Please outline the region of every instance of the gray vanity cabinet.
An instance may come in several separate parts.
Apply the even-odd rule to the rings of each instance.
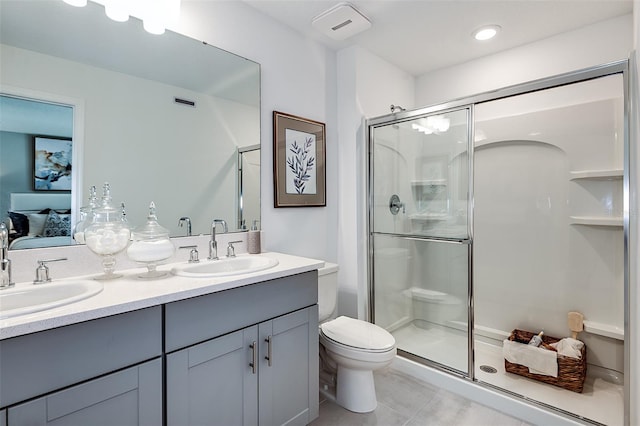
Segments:
[[[160,358],[60,391],[13,407],[8,408],[8,426],[25,425],[53,425],[131,426],[142,425],[154,426],[162,424],[162,364]]]
[[[285,315],[259,325],[259,386],[258,393],[260,425],[306,425],[318,415],[314,411],[318,398],[318,306],[314,306]]]
[[[317,271],[307,273],[283,278],[197,298],[168,304],[165,311],[166,345],[168,349],[190,342],[194,344],[168,354],[166,360],[167,426],[206,425],[242,426],[247,425],[306,425],[318,416],[318,348]]]
[[[169,426],[204,425],[306,425],[314,418],[311,414],[317,399],[317,381],[312,378],[318,377],[317,352],[317,306],[312,306],[223,336],[174,353],[167,356],[167,417]]]
[[[172,426],[203,425],[217,424],[224,425],[257,425],[257,398],[251,396],[257,394],[257,381],[250,371],[251,351],[249,347],[257,338],[257,327],[253,326],[177,352],[167,355],[167,425]]]
[[[117,426],[136,425],[196,426],[217,425],[306,425],[318,416],[318,342],[317,271],[311,271],[152,307],[7,339],[0,341],[0,426],[65,425]]]
[[[162,425],[162,308],[157,306],[0,341],[0,406],[7,412],[7,426],[40,425],[130,425]]]

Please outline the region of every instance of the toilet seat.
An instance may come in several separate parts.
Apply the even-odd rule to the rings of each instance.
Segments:
[[[351,349],[359,352],[382,353],[391,351],[395,349],[395,339],[391,334],[382,328],[374,324],[368,322],[355,319],[348,317],[342,316],[321,325],[321,332],[323,337],[340,346],[345,346]]]

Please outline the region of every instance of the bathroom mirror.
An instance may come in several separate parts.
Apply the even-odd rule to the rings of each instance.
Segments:
[[[143,225],[150,200],[157,204],[159,221],[175,236],[185,236],[188,228],[177,225],[180,217],[190,217],[193,235],[210,233],[211,219],[225,219],[231,232],[240,229],[238,151],[245,147],[253,147],[260,142],[260,68],[258,64],[207,44],[169,31],[162,35],[150,35],[143,30],[141,21],[132,17],[125,23],[115,22],[105,16],[103,6],[90,2],[83,8],[75,8],[60,1],[32,2],[3,0],[0,4],[0,92],[12,99],[35,101],[35,105],[71,108],[72,123],[56,124],[57,130],[43,129],[42,111],[22,113],[22,130],[7,128],[11,110],[4,102],[1,106],[3,118],[0,133],[0,153],[14,152],[15,145],[7,145],[7,133],[23,132],[26,147],[19,148],[26,153],[21,171],[23,181],[32,182],[34,173],[34,149],[30,138],[37,136],[72,139],[73,150],[71,206],[74,221],[81,206],[87,204],[89,185],[96,185],[99,191],[105,180],[110,183],[114,202],[125,202],[128,221],[134,226]],[[0,175],[0,205],[3,219],[11,208],[10,193],[30,193],[42,196],[59,191],[35,191],[32,183],[16,188],[16,177],[3,169]],[[244,204],[259,205],[259,191],[245,191]],[[243,217],[248,225],[259,216],[259,207],[251,210],[252,217]],[[250,195],[258,200],[246,200]]]
[[[260,215],[260,172],[261,168],[260,145],[258,144],[251,146],[238,148],[238,157],[237,161],[238,169],[238,229],[251,229],[255,226],[259,228],[258,224]]]

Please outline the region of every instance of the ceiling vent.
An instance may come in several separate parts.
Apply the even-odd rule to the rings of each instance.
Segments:
[[[360,12],[351,5],[347,3],[340,3],[330,9],[313,18],[312,23],[313,27],[319,30],[334,40],[344,40],[371,27],[371,22]]]

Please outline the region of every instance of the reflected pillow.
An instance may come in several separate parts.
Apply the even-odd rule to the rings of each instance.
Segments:
[[[43,234],[45,224],[48,214],[29,214],[28,217],[29,224],[28,233],[29,236],[42,236]]]
[[[28,235],[29,231],[29,220],[27,216],[23,214],[14,212],[7,212],[10,218],[14,229],[16,233],[15,236],[20,237]]]
[[[46,237],[63,236],[70,236],[70,215],[64,214],[57,214],[55,211],[51,210],[47,216],[44,225],[44,229],[42,235]]]

